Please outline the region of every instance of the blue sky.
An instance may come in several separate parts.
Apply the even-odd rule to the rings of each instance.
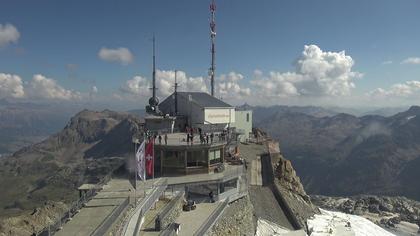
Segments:
[[[377,105],[385,96],[397,105],[401,103],[414,103],[418,92],[416,83],[407,84],[407,81],[420,81],[420,62],[416,60],[420,55],[420,13],[420,1],[374,0],[339,1],[335,0],[310,1],[297,0],[289,1],[267,0],[261,1],[231,0],[216,2],[217,46],[216,72],[225,87],[221,86],[221,90],[241,86],[236,90],[240,99],[231,98],[235,104],[252,96],[260,97],[267,93],[255,80],[255,70],[262,72],[261,81],[276,81],[272,87],[276,87],[273,94],[285,94],[261,99],[261,103],[284,104],[309,104],[315,100],[322,105],[332,98],[347,100],[346,104],[357,105],[364,102],[353,98],[363,96],[375,97]],[[34,90],[26,92],[36,74],[52,80],[62,89],[80,92],[81,98],[95,86],[98,90],[96,99],[101,100],[113,94],[122,101],[134,101],[148,96],[137,89],[122,89],[137,75],[147,80],[151,79],[151,38],[154,33],[157,38],[157,68],[163,71],[182,70],[186,75],[185,88],[197,88],[186,84],[198,77],[205,78],[210,64],[209,13],[209,1],[180,0],[176,1],[24,1],[2,1],[0,11],[0,25],[11,24],[19,33],[19,37],[0,46],[0,73],[19,76],[23,84],[26,99],[43,97]],[[305,73],[296,69],[296,63],[301,57],[305,45],[315,45],[323,52],[337,53],[342,51],[354,61],[349,70],[363,74],[346,78],[355,85],[349,90],[334,92],[322,84],[323,77],[310,78],[314,73],[305,74],[305,83],[296,82],[296,77],[284,79],[285,73]],[[116,49],[121,47],[127,48],[134,57],[128,64],[116,61],[102,60],[98,55],[101,48]],[[278,80],[287,81],[296,88],[285,92],[283,83]],[[270,72],[284,73],[277,79],[270,76]],[[3,84],[3,97],[7,97],[6,89]],[[230,97],[221,91],[221,96]],[[334,83],[334,77],[328,83]]]

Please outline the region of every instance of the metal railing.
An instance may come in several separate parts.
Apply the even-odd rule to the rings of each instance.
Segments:
[[[176,195],[164,208],[157,216],[157,219],[159,219],[159,223],[157,224],[155,221],[155,229],[159,229],[166,228],[169,226],[167,225],[162,225],[163,221],[164,223],[173,209],[174,210],[176,205],[180,203],[181,198],[184,198],[185,192],[181,191],[179,191]]]
[[[212,226],[216,223],[218,219],[223,213],[227,206],[229,202],[229,198],[227,198],[223,203],[216,208],[213,212],[200,227],[193,235],[196,236],[200,236],[205,235]]]
[[[96,184],[94,188],[87,191],[82,195],[82,197],[70,204],[69,209],[65,213],[61,214],[55,222],[34,233],[35,235],[40,236],[47,236],[54,235],[58,230],[62,229],[63,225],[70,220],[73,216],[77,214],[84,205],[86,203],[92,199],[102,187],[104,185],[111,179],[112,174],[115,169],[109,173]]]
[[[144,198],[136,208],[126,224],[125,224],[123,232],[124,232],[123,235],[131,235],[131,234],[132,233],[128,231],[128,226],[131,221],[132,223],[133,217],[135,217],[137,212],[139,212],[138,217],[136,220],[135,228],[133,233],[132,235],[136,236],[137,236],[141,226],[141,221],[146,212],[147,212],[158,199],[166,189],[167,187],[167,179],[162,180],[162,179],[158,181],[158,186],[153,189],[151,193]]]
[[[95,230],[91,235],[94,236],[101,236],[106,234],[106,233],[112,225],[117,219],[123,211],[129,204],[129,197],[127,197],[125,201],[116,208],[113,210],[111,214],[107,216],[107,217]]]

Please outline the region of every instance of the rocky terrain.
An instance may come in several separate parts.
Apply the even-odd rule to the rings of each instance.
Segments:
[[[271,158],[272,162],[274,162],[274,188],[280,192],[283,199],[286,204],[286,208],[288,208],[297,224],[302,229],[307,229],[307,220],[315,215],[320,213],[319,209],[313,204],[309,196],[307,195],[299,177],[293,167],[291,161],[284,158],[281,153],[277,142],[272,142],[268,142],[269,147],[268,148]]]
[[[415,199],[420,199],[420,183],[416,180],[420,178],[418,170],[420,166],[420,107],[414,106],[408,110],[389,117],[371,116],[356,117],[348,114],[339,114],[332,116],[319,117],[297,112],[278,112],[262,120],[255,117],[254,121],[256,125],[269,133],[274,139],[279,140],[282,148],[282,154],[292,161],[305,188],[310,194],[337,195],[345,196],[358,194],[391,195],[402,195]]]
[[[220,235],[236,235],[253,236],[256,229],[256,223],[254,219],[254,209],[252,204],[248,196],[238,200],[230,204],[221,217],[214,226],[213,226],[209,235],[215,236]]]
[[[385,227],[389,229],[396,230],[405,222],[413,224],[411,227],[415,229],[416,233],[419,229],[420,223],[420,202],[408,199],[404,197],[372,196],[374,195],[362,195],[350,197],[331,197],[316,195],[312,195],[312,199],[315,204],[324,209],[337,211],[362,216],[381,226]],[[406,226],[410,224],[405,223]]]
[[[107,110],[99,112],[84,110],[74,116],[62,131],[41,142],[22,149],[16,152],[12,156],[0,159],[0,189],[2,189],[2,195],[0,199],[0,215],[3,219],[2,230],[8,231],[5,226],[15,229],[25,226],[38,228],[44,225],[28,219],[33,219],[29,216],[35,209],[47,219],[54,211],[50,208],[67,204],[78,198],[77,187],[84,183],[95,183],[112,171],[125,163],[125,158],[132,150],[132,136],[142,130],[142,120],[127,113],[119,113]],[[8,224],[4,223],[4,218],[9,218]],[[10,221],[10,217],[14,217],[15,224]],[[59,212],[63,207],[58,207],[57,212]],[[50,206],[47,211],[46,206]]]

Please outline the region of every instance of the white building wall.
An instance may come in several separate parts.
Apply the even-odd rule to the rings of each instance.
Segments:
[[[234,108],[205,108],[204,111],[204,123],[207,124],[231,124],[231,123],[235,122],[235,112]]]
[[[242,132],[245,133],[239,136],[239,140],[242,142],[245,142],[249,137],[249,133],[253,132],[252,131],[252,110],[247,110],[243,111],[241,110],[239,111],[235,111],[235,114],[236,118],[235,123],[232,124],[232,126],[236,128],[238,132]]]

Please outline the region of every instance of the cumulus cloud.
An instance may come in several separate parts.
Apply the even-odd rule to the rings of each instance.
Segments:
[[[297,96],[301,97],[306,96],[311,97],[334,96],[343,96],[350,95],[352,89],[355,88],[354,80],[363,76],[362,74],[351,70],[354,64],[353,58],[345,54],[345,51],[337,52],[330,52],[322,51],[317,45],[305,45],[304,49],[300,57],[296,60],[295,67],[295,71],[291,72],[270,72],[267,76],[258,70],[254,72],[254,79],[250,82],[256,87],[258,95],[269,97],[282,97]]]
[[[149,90],[150,86],[150,84],[148,80],[144,77],[140,76],[135,76],[131,79],[126,81],[124,85],[120,88],[121,91],[130,95],[143,96],[148,96],[151,94]],[[121,99],[122,99],[120,95],[118,95],[120,100]]]
[[[407,82],[394,84],[388,89],[378,88],[367,93],[368,97],[378,98],[382,98],[389,97],[387,98],[396,97],[407,97],[416,96],[420,95],[420,81],[405,81]]]
[[[91,93],[95,93],[94,94],[98,93],[98,88],[96,86],[92,86],[91,91]]]
[[[217,79],[219,80],[217,86],[219,95],[223,98],[232,99],[239,99],[245,97],[243,96],[248,96],[252,93],[250,88],[246,88],[242,85],[241,84],[244,79],[244,77],[241,73],[231,72],[227,74],[223,74]]]
[[[6,24],[4,25],[0,24],[0,47],[6,46],[12,43],[17,43],[18,40],[20,36],[20,34],[16,27],[10,24]]]
[[[152,92],[150,88],[152,87],[152,80],[141,76],[136,76],[131,79],[125,82],[125,84],[119,89],[124,93],[128,95],[139,97],[147,97],[151,96]],[[171,70],[156,70],[156,79],[157,95],[162,98],[165,98],[169,95],[174,91],[173,87],[175,78],[175,71]],[[184,71],[177,71],[177,82],[179,86],[179,91],[196,91],[207,92],[208,90],[203,77],[188,77]]]
[[[38,74],[33,76],[33,78],[30,83],[30,85],[28,89],[31,97],[45,99],[71,100],[78,100],[82,97],[80,93],[75,91],[65,89],[57,83],[57,81],[46,77],[40,74]]]
[[[103,60],[106,61],[113,62],[117,62],[123,65],[126,65],[132,63],[134,59],[134,57],[130,51],[129,49],[122,47],[115,49],[111,49],[104,47],[103,46],[98,53],[98,57]]]
[[[401,64],[420,64],[420,58],[418,57],[411,57],[409,58],[408,58],[402,61]]]
[[[15,75],[0,73],[0,98],[9,98],[7,97],[16,98],[23,98],[25,95],[22,79],[19,76]]]

